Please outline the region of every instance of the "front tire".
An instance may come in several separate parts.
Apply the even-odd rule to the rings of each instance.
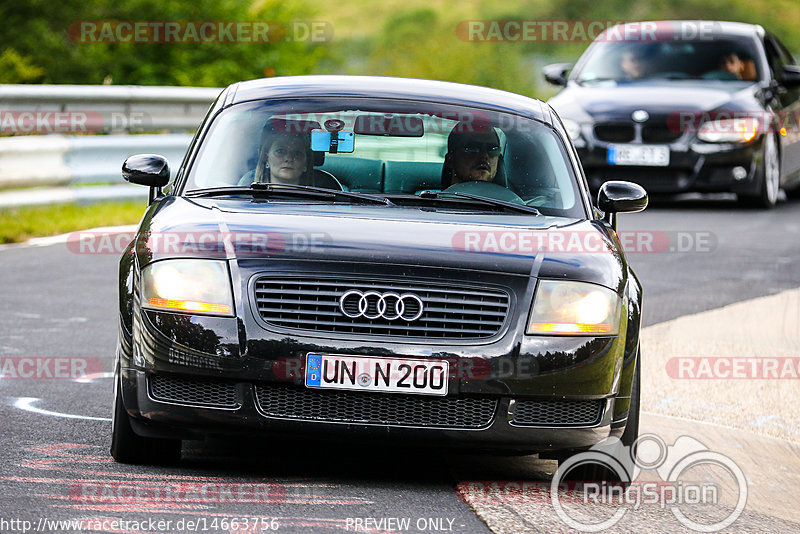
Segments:
[[[762,177],[758,193],[752,196],[740,196],[740,200],[743,204],[763,209],[771,209],[776,205],[780,189],[780,160],[775,136],[768,134],[764,141],[764,145],[761,172]]]
[[[608,468],[610,461],[602,461],[597,463],[587,462],[577,465],[566,473],[563,480],[578,482],[605,482],[613,484],[620,483],[624,485],[631,482],[632,473],[627,472],[627,470],[620,471]],[[620,442],[624,447],[622,454],[635,458],[635,451],[634,446],[639,434],[640,396],[640,373],[640,349],[637,351],[628,417],[625,429],[620,438]],[[559,459],[559,464],[566,462],[570,456]],[[625,465],[621,461],[619,465]]]
[[[639,431],[640,399],[640,372],[640,348],[637,352],[633,382],[631,392],[631,398],[627,422],[625,429],[620,439],[623,445],[632,448],[638,437]]]
[[[115,393],[112,420],[112,436],[110,450],[111,455],[117,462],[127,464],[160,465],[178,462],[181,454],[181,439],[163,439],[143,437],[134,432],[130,423],[130,417],[125,409],[122,399],[119,371],[115,374],[114,387]]]

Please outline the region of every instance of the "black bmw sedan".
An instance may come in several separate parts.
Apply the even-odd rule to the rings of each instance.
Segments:
[[[759,26],[737,23],[702,21],[634,22],[609,28],[595,40],[575,65],[559,64],[544,67],[545,79],[566,88],[549,101],[561,117],[580,155],[590,186],[595,191],[608,179],[625,179],[645,186],[650,193],[713,192],[734,192],[743,203],[769,208],[776,204],[780,187],[793,196],[800,188],[800,69],[795,65],[791,55],[777,38]]]
[[[639,405],[639,338],[641,286],[627,262],[615,230],[615,214],[644,210],[648,196],[640,186],[619,181],[603,185],[594,207],[576,152],[563,125],[546,103],[502,91],[442,82],[388,78],[308,76],[242,82],[226,88],[213,104],[173,178],[164,157],[148,154],[129,157],[122,174],[130,182],[150,186],[150,202],[137,234],[121,258],[119,274],[119,325],[111,454],[119,462],[154,463],[178,460],[183,440],[247,435],[254,439],[292,438],[405,441],[444,447],[569,454],[614,435],[630,446],[637,436]]]

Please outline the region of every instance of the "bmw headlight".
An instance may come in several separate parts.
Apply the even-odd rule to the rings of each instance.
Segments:
[[[597,285],[582,282],[566,281],[541,280],[538,284],[530,319],[526,333],[545,335],[615,335],[619,332],[621,300],[614,291]]]
[[[749,117],[741,117],[743,118],[712,120],[703,123],[698,132],[697,137],[702,141],[713,143],[746,143],[752,141],[756,136],[758,132],[758,123],[757,119]]]
[[[561,119],[565,129],[567,133],[571,140],[575,141],[580,137],[581,129],[580,124],[576,121],[562,117]]]
[[[232,295],[227,263],[223,261],[209,260],[183,259],[185,260],[164,260],[146,266],[142,271],[142,306],[146,308],[169,311],[187,312],[192,314],[233,315]]]

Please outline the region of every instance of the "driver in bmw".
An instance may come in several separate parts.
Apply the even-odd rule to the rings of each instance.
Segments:
[[[488,125],[478,128],[472,123],[460,122],[452,129],[448,137],[448,150],[443,163],[442,189],[464,182],[476,181],[491,182],[495,179],[501,154],[501,149],[498,136],[494,129]]]

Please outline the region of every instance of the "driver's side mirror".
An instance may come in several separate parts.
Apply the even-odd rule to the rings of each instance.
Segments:
[[[785,87],[788,88],[793,88],[800,87],[800,66],[792,65],[787,65],[782,68],[780,83]]]
[[[168,162],[166,158],[160,155],[154,154],[138,154],[130,156],[126,159],[122,166],[122,176],[124,180],[133,183],[158,188],[165,186],[168,182],[170,177],[170,172]]]
[[[547,82],[557,86],[567,86],[567,74],[572,67],[572,63],[559,63],[545,66],[542,71]]]
[[[618,213],[630,213],[642,211],[648,206],[648,195],[644,188],[636,184],[625,181],[608,181],[603,184],[598,192],[597,203],[597,207],[606,214],[603,220],[616,229],[616,219],[615,215]]]

